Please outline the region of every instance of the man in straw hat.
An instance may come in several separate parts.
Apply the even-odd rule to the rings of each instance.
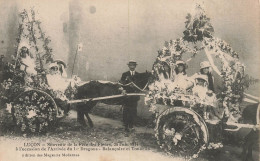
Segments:
[[[137,106],[138,100],[141,98],[138,96],[132,96],[126,98],[123,106],[123,123],[125,127],[125,131],[128,132],[131,130],[134,130],[133,125],[134,125],[134,121],[137,115]],[[124,85],[126,85],[132,82],[135,82],[136,80],[136,75],[139,74],[139,73],[135,71],[137,65],[136,61],[132,60],[131,59],[128,63],[129,71],[126,72],[122,74],[121,81]],[[126,92],[129,93],[135,92],[135,89],[132,87],[128,88],[130,87],[126,86]]]
[[[122,83],[126,84],[131,82],[134,81],[135,76],[139,73],[135,71],[137,65],[136,61],[132,60],[130,60],[127,65],[128,65],[129,69],[130,70],[122,74],[121,81]]]

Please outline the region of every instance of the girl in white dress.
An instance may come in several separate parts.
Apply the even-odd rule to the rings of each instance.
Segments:
[[[36,75],[37,73],[35,69],[35,67],[36,67],[34,58],[33,58],[31,54],[30,56],[29,50],[26,46],[22,46],[24,47],[21,47],[19,55],[20,56],[19,60],[20,58],[20,70],[22,70],[26,72],[27,74],[32,75]]]
[[[217,107],[217,100],[216,95],[211,91],[213,90],[208,89],[208,85],[209,85],[208,81],[208,77],[206,75],[200,74],[202,75],[197,74],[194,78],[195,84],[194,88],[192,90],[194,95],[198,97],[202,101],[204,105],[202,105],[203,111],[203,116],[205,120],[210,119],[210,114],[211,116],[211,118],[216,117],[218,117],[218,110],[216,109]]]
[[[174,84],[178,87],[184,90],[184,91],[193,86],[193,84],[188,77],[186,73],[187,66],[185,62],[181,60],[177,61],[176,62],[176,66],[174,70]]]
[[[49,74],[46,75],[48,83],[49,86],[55,91],[61,91],[63,94],[67,88],[69,84],[69,81],[63,77],[62,76],[59,70],[59,65],[56,63],[51,63],[49,66]]]

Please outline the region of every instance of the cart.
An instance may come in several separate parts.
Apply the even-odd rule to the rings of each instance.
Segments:
[[[192,100],[187,98],[191,95],[185,95],[185,99],[182,99],[180,95],[176,94],[177,98],[172,99],[170,98],[162,98],[158,99],[156,104],[154,105],[156,117],[155,135],[158,144],[165,152],[186,157],[197,157],[199,153],[206,149],[215,149],[222,148],[223,146],[224,133],[229,132],[235,133],[242,129],[255,130],[259,129],[259,115],[260,107],[257,103],[257,108],[255,112],[255,118],[251,118],[257,122],[233,122],[227,121],[226,115],[222,115],[222,118],[206,119],[204,118],[202,108],[211,105],[199,103],[195,105],[191,105]],[[176,106],[170,102],[179,101],[183,102],[183,106]]]
[[[259,129],[260,107],[258,97],[245,93],[245,89],[255,80],[250,80],[245,73],[245,65],[239,59],[238,53],[232,49],[231,45],[224,41],[214,36],[214,29],[203,8],[197,4],[194,15],[188,14],[186,18],[184,36],[174,40],[166,41],[163,47],[158,51],[158,55],[154,63],[153,68],[154,81],[149,86],[149,91],[146,97],[146,103],[150,106],[150,110],[156,115],[156,120],[155,135],[158,145],[167,152],[179,155],[193,157],[197,157],[199,153],[205,149],[216,149],[222,147],[223,135],[226,132],[237,132],[243,128],[255,131]],[[200,62],[207,61],[210,65],[212,72],[220,81],[220,89],[216,92],[217,104],[212,104],[195,96],[191,88],[182,88],[182,90],[172,87],[174,83],[169,76],[173,75],[178,61],[184,61],[189,67],[188,69],[193,71],[198,72]],[[218,117],[205,117],[202,109],[206,107],[215,110],[220,110]]]

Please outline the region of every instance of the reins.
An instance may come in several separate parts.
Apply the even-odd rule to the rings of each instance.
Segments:
[[[128,86],[132,85],[137,89],[143,92],[144,92],[148,85],[148,81],[146,84],[144,88],[142,89],[135,84],[134,82],[131,82],[127,84],[117,83],[120,85],[125,87]]]

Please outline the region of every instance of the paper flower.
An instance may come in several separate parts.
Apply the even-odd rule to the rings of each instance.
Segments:
[[[181,141],[182,135],[179,133],[175,133],[174,138],[173,136],[173,141],[176,146],[178,142],[180,139]]]
[[[31,118],[37,115],[35,111],[34,110],[30,110],[28,113],[27,118]]]
[[[11,103],[7,103],[6,105],[6,109],[10,114],[12,110],[12,104]]]

